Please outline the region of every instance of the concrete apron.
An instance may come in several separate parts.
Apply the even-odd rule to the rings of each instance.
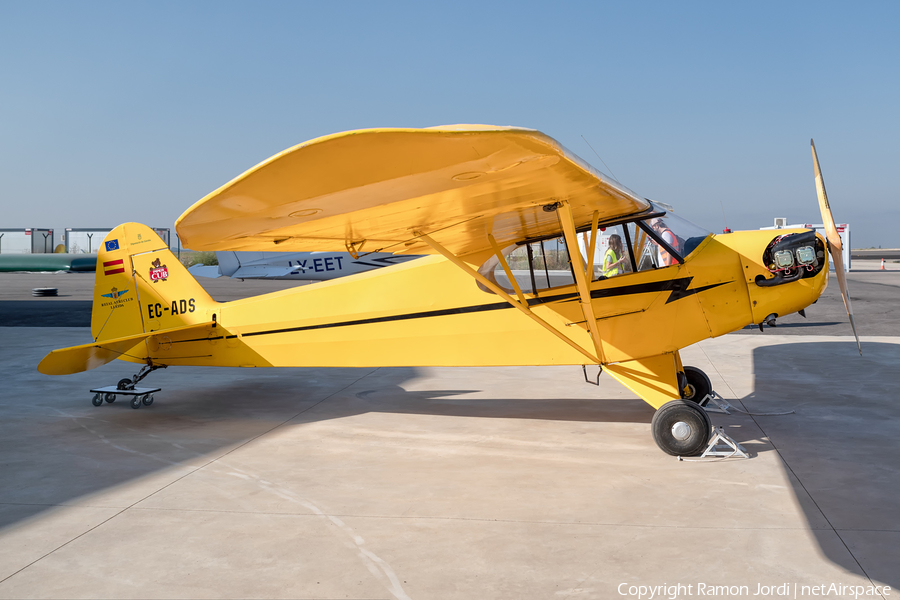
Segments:
[[[0,597],[607,598],[629,595],[629,586],[692,585],[690,598],[703,586],[729,586],[728,597],[752,597],[760,585],[900,585],[900,495],[897,387],[900,337],[866,337],[860,359],[851,337],[730,335],[684,350],[685,363],[705,369],[719,393],[743,410],[759,413],[795,411],[788,416],[711,415],[753,455],[752,459],[683,463],[658,451],[649,434],[653,410],[611,379],[602,375],[599,388],[584,383],[580,367],[282,370],[174,368],[152,374],[147,381],[163,388],[152,406],[134,410],[123,400],[95,408],[87,390],[132,374],[132,365],[117,362],[86,373],[56,379],[38,374],[34,367],[47,350],[85,342],[85,328],[0,328],[0,444]]]

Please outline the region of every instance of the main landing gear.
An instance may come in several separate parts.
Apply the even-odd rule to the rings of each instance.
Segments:
[[[131,397],[130,404],[133,409],[139,409],[141,405],[149,407],[154,401],[154,393],[159,392],[162,388],[137,387],[136,384],[153,371],[160,368],[166,368],[166,365],[157,365],[149,363],[131,378],[122,378],[116,386],[107,386],[91,389],[94,394],[92,401],[93,405],[99,407],[105,402],[112,403],[117,399],[117,395]]]
[[[694,367],[684,367],[684,380],[679,376],[683,399],[667,402],[657,410],[652,419],[651,428],[654,440],[663,452],[675,456],[696,456],[702,454],[709,444],[713,431],[710,419],[703,407],[712,391],[711,382],[704,372]]]
[[[695,367],[685,366],[684,372],[687,382],[683,389],[683,399],[700,404],[701,406],[705,405],[706,397],[713,392],[711,382],[707,375],[701,370]]]

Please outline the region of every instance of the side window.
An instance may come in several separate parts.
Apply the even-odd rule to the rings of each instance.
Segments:
[[[673,264],[677,264],[677,259],[656,242],[641,228],[634,222],[628,224],[628,229],[634,253],[637,269],[640,272],[664,267]]]
[[[524,293],[538,293],[542,290],[574,284],[567,246],[562,237],[513,247],[503,254],[512,273]],[[491,264],[492,268],[488,277],[510,293],[513,289],[502,266],[495,259],[486,264]]]
[[[633,272],[632,251],[623,225],[617,225],[599,229],[593,257],[593,273],[591,279],[596,280],[602,278],[609,278]],[[590,231],[579,234],[579,245],[582,256],[587,265],[592,261],[587,256],[590,244]]]

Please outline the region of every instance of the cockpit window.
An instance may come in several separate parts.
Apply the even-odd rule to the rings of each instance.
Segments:
[[[593,273],[592,280],[609,278],[633,272],[634,266],[632,259],[632,246],[629,242],[629,237],[625,230],[625,224],[599,228],[592,262],[588,256],[590,244],[590,231],[579,233],[578,240],[582,258],[585,262],[593,265]]]
[[[670,253],[650,236],[646,230],[638,226],[635,222],[626,224],[634,250],[634,254],[636,263],[636,270],[639,272],[660,268],[677,262],[677,258]]]
[[[583,263],[591,266],[591,280],[595,281],[670,266],[678,263],[691,254],[710,233],[674,214],[668,206],[652,203],[654,216],[637,221],[600,227],[597,231],[593,256],[589,257],[591,232],[582,230],[577,234],[578,248],[572,250],[580,252]],[[542,290],[575,284],[568,246],[562,237],[508,246],[501,252],[512,274],[523,293],[539,295]],[[491,281],[510,293],[514,291],[506,272],[497,257],[493,255],[478,271]],[[491,291],[479,283],[481,290]]]

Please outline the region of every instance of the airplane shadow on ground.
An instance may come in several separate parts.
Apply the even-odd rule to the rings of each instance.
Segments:
[[[68,397],[47,397],[18,410],[15,398],[2,403],[3,419],[0,430],[6,443],[0,499],[0,528],[11,526],[61,504],[91,504],[91,496],[170,468],[194,468],[288,422],[295,425],[374,412],[462,417],[649,424],[654,410],[636,398],[602,398],[588,385],[582,397],[549,399],[465,398],[483,390],[453,389],[408,392],[397,384],[420,377],[418,369],[286,369],[229,371],[227,379],[209,376],[210,370],[185,368],[156,372],[149,383],[165,388],[151,409],[132,410],[124,400],[98,408],[90,406],[88,394],[79,391]],[[849,571],[860,573],[859,557],[869,577],[897,588],[900,581],[890,556],[872,566],[880,535],[900,532],[900,469],[895,458],[900,452],[900,407],[894,401],[900,345],[867,343],[864,347],[865,357],[860,358],[853,342],[792,343],[759,347],[753,352],[754,392],[740,400],[750,412],[778,412],[795,407],[795,416],[753,418],[781,455],[797,497],[814,499],[798,503],[808,510],[807,519],[826,558]],[[76,376],[59,386],[60,390],[86,389],[103,379],[116,380],[123,370],[121,363]],[[821,526],[823,514],[830,527]],[[844,545],[833,543],[836,534]],[[881,550],[892,547],[883,541]]]
[[[477,389],[446,389],[434,391],[407,391],[397,384],[421,377],[417,368],[365,369],[230,369],[226,378],[209,375],[226,369],[182,368],[156,372],[142,384],[162,387],[153,406],[134,411],[125,397],[99,407],[91,407],[89,388],[114,382],[132,369],[123,363],[112,363],[93,371],[74,375],[54,388],[54,392],[23,403],[17,390],[7,390],[0,405],[0,439],[5,440],[4,463],[0,465],[0,530],[60,505],[90,505],[94,495],[167,469],[196,467],[288,422],[293,426],[375,412],[462,417],[625,423],[650,423],[654,410],[639,400],[628,398],[598,399],[591,385],[582,398],[533,399],[465,398],[466,394],[483,393]],[[23,366],[37,361],[21,356],[17,359]],[[463,376],[455,381],[465,384]]]
[[[895,547],[900,535],[900,465],[895,457],[900,456],[900,406],[897,402],[898,366],[900,362],[900,345],[881,343],[862,343],[864,356],[860,357],[855,342],[808,342],[758,347],[753,353],[754,389],[742,402],[753,413],[779,412],[793,408],[797,414],[786,416],[755,416],[754,420],[779,452],[798,498],[812,497],[813,502],[801,502],[824,556],[848,571],[859,573],[861,567],[869,577],[897,588],[900,583],[900,574],[896,567],[900,554]],[[829,526],[822,527],[823,515]],[[841,540],[835,544],[835,533]]]

